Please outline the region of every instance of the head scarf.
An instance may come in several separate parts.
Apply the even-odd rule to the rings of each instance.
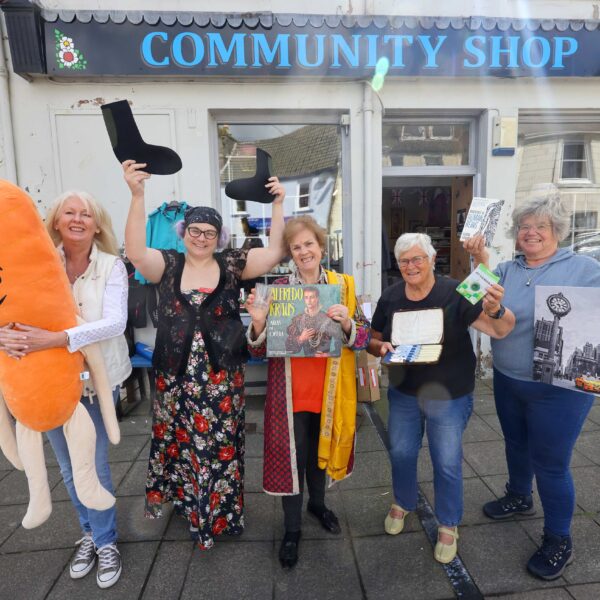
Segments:
[[[194,223],[206,223],[215,227],[218,235],[220,235],[223,224],[222,218],[218,211],[211,207],[202,206],[200,207],[191,207],[186,210],[184,217],[185,228]]]

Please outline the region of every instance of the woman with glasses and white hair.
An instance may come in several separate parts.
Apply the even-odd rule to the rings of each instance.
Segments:
[[[391,333],[394,314],[400,311],[423,311],[434,308],[443,310],[443,348],[436,364],[407,364],[390,366],[388,395],[389,405],[388,427],[394,501],[385,520],[385,532],[393,536],[403,531],[405,516],[417,507],[417,462],[423,434],[426,429],[434,475],[435,512],[439,525],[434,557],[441,563],[450,563],[457,554],[457,527],[461,520],[463,511],[462,466],[462,435],[472,411],[476,361],[469,332],[471,326],[493,338],[505,337],[514,328],[514,315],[502,307],[503,288],[496,284],[490,288],[481,303],[473,305],[456,291],[459,281],[434,275],[435,253],[429,236],[421,233],[407,233],[398,238],[394,250],[403,280],[387,288],[382,294],[372,319],[372,338],[367,351],[376,356],[383,356],[392,350]]]
[[[512,261],[502,263],[495,269],[506,291],[505,304],[515,313],[517,323],[512,333],[506,340],[492,340],[494,368],[494,390],[497,413],[502,427],[509,475],[505,495],[484,505],[484,514],[493,519],[504,519],[517,514],[530,515],[535,513],[532,497],[532,486],[534,474],[544,512],[544,531],[541,546],[528,561],[527,568],[533,574],[545,580],[557,579],[573,558],[570,531],[575,502],[574,486],[569,467],[572,451],[594,399],[593,395],[570,390],[533,380],[535,286],[563,286],[600,287],[600,263],[589,257],[579,256],[558,244],[569,234],[571,214],[554,185],[537,186],[529,197],[512,212],[513,231],[519,253]],[[473,256],[476,262],[487,264],[489,257],[480,235],[464,243],[465,247]]]
[[[127,256],[145,278],[159,287],[158,326],[153,361],[157,376],[152,435],[146,491],[146,517],[161,517],[163,503],[172,502],[176,511],[187,519],[191,536],[202,550],[211,548],[218,534],[240,535],[243,530],[244,424],[244,365],[248,356],[245,332],[239,313],[239,299],[242,280],[255,278],[269,271],[283,256],[282,236],[284,224],[283,213],[284,188],[276,177],[271,177],[266,187],[274,197],[269,247],[221,250],[227,245],[228,236],[220,214],[211,207],[189,207],[177,230],[186,248],[185,254],[172,250],[158,250],[146,247],[144,192],[145,180],[151,176],[143,170],[146,165],[130,160],[123,162],[124,175],[132,196],[125,234]]]

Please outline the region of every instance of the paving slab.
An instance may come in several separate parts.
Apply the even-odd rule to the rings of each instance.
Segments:
[[[133,435],[144,435],[148,437],[151,437],[152,419],[150,415],[142,415],[134,416],[128,415],[119,422],[120,433],[121,432],[121,437]]]
[[[386,449],[384,446],[375,427],[371,426],[364,426],[357,432],[356,447],[356,454],[367,452],[378,452]],[[357,460],[361,460],[358,457]]]
[[[323,541],[306,540],[302,539],[299,546],[299,562],[293,570],[282,570],[278,564],[275,568],[273,599],[278,600],[304,600],[308,599],[331,600],[362,600],[363,595],[350,540],[346,539]]]
[[[478,478],[473,478],[469,479],[464,479],[463,488],[463,494],[464,512],[461,525],[482,524],[491,522],[484,514],[482,510],[482,505],[486,502],[490,500],[490,489]],[[421,484],[421,488],[430,505],[435,508],[435,496],[433,483],[428,482]]]
[[[353,537],[359,537],[379,535],[385,535],[384,526],[384,521],[393,501],[393,494],[389,487],[346,490],[341,492],[343,504],[350,532]],[[418,516],[413,512],[406,516],[404,532],[422,531],[422,529]]]
[[[112,463],[111,469],[122,464],[126,464],[128,467],[125,474],[121,479],[120,483],[116,487],[116,496],[132,496],[145,494],[145,490],[148,468],[147,462],[143,461],[136,461],[130,464],[123,463]]]
[[[463,443],[463,453],[466,461],[470,465],[477,475],[482,476],[508,473],[507,468],[504,449],[505,445],[503,440],[486,442],[468,443]]]
[[[218,544],[209,551],[194,550],[189,566],[187,577],[181,596],[181,600],[238,600],[244,598],[269,599],[273,597],[273,570],[274,566],[272,542],[241,542],[234,544]]]
[[[590,432],[582,432],[579,437],[576,444],[576,450],[592,461],[596,464],[600,464],[600,431],[592,431]]]
[[[474,413],[469,420],[467,427],[463,435],[463,443],[469,442],[492,441],[502,440],[502,436],[495,430],[480,416]]]
[[[572,600],[572,597],[566,589],[562,588],[556,589],[533,590],[524,593],[520,593],[507,595],[494,596],[494,600]]]
[[[246,457],[244,461],[245,465],[244,484],[244,492],[263,492],[263,488],[262,484],[263,478],[263,461],[262,457]]]
[[[67,565],[46,600],[72,600],[76,599],[95,600],[131,600],[139,596],[145,580],[151,568],[158,546],[158,542],[149,542],[147,543],[120,543],[118,547],[122,557],[123,569],[120,579],[114,586],[108,589],[101,589],[97,586],[94,569],[84,578],[76,580],[70,578],[68,567]]]
[[[366,488],[371,487],[391,486],[391,477],[390,464],[387,451],[366,452],[357,456],[353,473],[347,478],[341,481],[339,485],[342,490]]]
[[[367,598],[377,600],[395,600],[402,598],[413,600],[429,600],[453,598],[454,593],[442,567],[433,559],[433,550],[424,532],[404,533],[397,536],[354,538],[354,548],[362,582],[364,586]]]
[[[48,593],[68,562],[72,551],[68,549],[52,549],[54,550],[12,554],[0,554],[0,571],[3,575],[1,587],[1,597],[5,599],[20,600],[41,600],[46,598]]]
[[[120,542],[135,542],[160,540],[169,522],[172,510],[172,506],[168,504],[163,505],[163,517],[154,519],[144,517],[145,496],[130,497],[119,497],[117,500],[117,529]]]
[[[56,548],[73,548],[75,543],[82,536],[76,512],[70,501],[54,503],[52,513],[47,521],[39,527],[29,530],[19,526],[9,538],[2,544],[2,552],[21,552],[25,553]],[[25,511],[23,506],[22,516],[19,512],[20,519],[24,516]]]
[[[28,504],[29,500],[29,493],[27,479],[24,472],[15,469],[0,481],[0,505]],[[47,467],[47,476],[50,490],[61,480],[60,470],[56,467]]]
[[[521,522],[510,521],[483,525],[476,525],[460,528],[459,554],[476,584],[484,595],[518,593],[533,590],[565,586],[565,581],[560,578],[552,582],[543,582],[529,575],[526,570],[526,562],[536,549],[536,546],[521,526]]]
[[[485,415],[495,415],[496,411],[495,402],[493,394],[490,392],[489,394],[477,393],[474,396],[474,400],[473,409],[474,413],[480,416]]]
[[[600,512],[600,466],[593,466],[591,467],[582,467],[571,469],[574,482],[576,495],[576,504],[584,511],[594,513]]]
[[[569,586],[566,588],[571,595],[575,600],[598,600],[600,597],[600,583],[595,583],[593,584],[589,584]]]
[[[263,454],[264,442],[264,435],[257,433],[253,433],[251,434],[246,434],[245,439],[245,456],[246,460],[249,458],[254,458],[259,457],[262,459]]]
[[[26,511],[26,506],[24,506],[17,508],[13,506],[4,506],[0,508],[0,551],[3,551],[1,547],[5,540],[21,525],[21,521]]]
[[[116,446],[111,445],[109,448],[109,463],[118,462],[130,462],[138,459],[142,450],[149,442],[149,435],[131,435],[122,437],[119,444]],[[144,460],[148,460],[148,453],[143,458]]]
[[[145,586],[142,596],[143,600],[175,600],[179,598],[185,584],[188,567],[192,554],[196,550],[192,540],[186,542],[162,542],[155,558],[149,578]]]
[[[263,492],[257,492],[255,493],[244,493],[244,517],[245,527],[242,536],[230,536],[224,535],[217,538],[218,542],[235,542],[242,538],[245,542],[252,541],[273,541],[277,526],[276,505],[281,503],[279,498],[268,495]]]

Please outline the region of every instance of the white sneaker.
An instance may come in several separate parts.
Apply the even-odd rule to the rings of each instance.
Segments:
[[[122,569],[122,562],[120,554],[115,543],[103,546],[97,550],[98,562],[97,576],[96,578],[98,586],[103,589],[111,587],[119,580]]]
[[[80,546],[70,564],[70,577],[73,579],[77,579],[82,578],[90,572],[96,561],[96,549],[91,535],[86,535],[75,543]]]

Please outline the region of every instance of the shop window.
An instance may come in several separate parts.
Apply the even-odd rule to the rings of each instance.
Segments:
[[[472,123],[469,119],[462,122],[443,121],[428,123],[422,121],[410,122],[404,122],[391,120],[383,122],[383,133],[382,146],[383,150],[382,165],[386,171],[385,175],[402,175],[403,170],[410,169],[432,168],[441,169],[453,169],[465,167],[470,173],[473,169],[471,141],[472,135]],[[403,168],[394,171],[396,167]]]
[[[285,188],[284,215],[286,219],[299,214],[309,213],[328,233],[327,251],[324,261],[325,266],[340,271],[344,271],[343,210],[342,142],[340,129],[337,124],[243,123],[219,122],[217,126],[221,199],[221,207],[224,220],[232,234],[233,247],[241,247],[246,237],[243,218],[251,230],[263,239],[269,234],[270,226],[271,205],[247,201],[236,201],[227,197],[224,190],[229,181],[254,176],[256,169],[256,148],[260,147],[272,156],[272,173],[278,176]],[[288,257],[269,274],[274,277],[286,272]]]
[[[560,176],[561,183],[570,180],[574,180],[586,182],[590,181],[587,144],[582,141],[569,141],[563,143]]]
[[[597,115],[589,120],[575,113],[546,115],[526,114],[519,116],[519,168],[515,198],[516,205],[526,202],[530,195],[544,189],[551,193],[559,193],[563,201],[572,213],[571,227],[567,238],[561,242],[561,246],[571,248],[574,252],[592,257],[600,261],[600,185],[595,182],[594,174],[600,169],[600,121]]]

